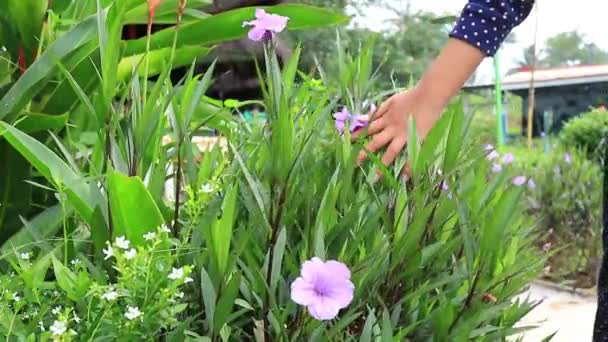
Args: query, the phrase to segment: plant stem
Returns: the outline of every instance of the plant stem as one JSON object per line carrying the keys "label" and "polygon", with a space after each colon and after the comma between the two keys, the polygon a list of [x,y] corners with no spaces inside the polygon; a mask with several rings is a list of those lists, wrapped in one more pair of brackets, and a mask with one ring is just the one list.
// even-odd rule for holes
{"label": "plant stem", "polygon": [[179,198],[181,187],[181,169],[182,165],[181,154],[182,140],[180,137],[177,147],[177,167],[175,175],[175,194],[174,217],[174,223],[172,228],[174,236],[177,237],[179,225],[178,218],[179,220],[179,214],[180,198]]}

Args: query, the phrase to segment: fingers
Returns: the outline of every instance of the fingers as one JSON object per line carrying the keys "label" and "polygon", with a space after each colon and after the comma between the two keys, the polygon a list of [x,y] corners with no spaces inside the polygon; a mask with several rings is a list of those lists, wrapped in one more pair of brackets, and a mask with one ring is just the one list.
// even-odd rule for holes
{"label": "fingers", "polygon": [[382,103],[381,105],[375,113],[370,113],[371,119],[375,121],[379,119],[385,115],[389,110],[391,106],[392,102],[392,98],[389,98],[389,99]]}
{"label": "fingers", "polygon": [[393,163],[397,158],[403,149],[407,141],[403,138],[394,138],[387,148],[385,153],[382,158],[382,163],[387,167]]}
{"label": "fingers", "polygon": [[389,143],[393,138],[390,132],[384,131],[376,135],[375,135],[368,145],[366,146],[365,150],[361,150],[357,158],[357,161],[359,164],[366,160],[367,156],[367,153],[374,153]]}

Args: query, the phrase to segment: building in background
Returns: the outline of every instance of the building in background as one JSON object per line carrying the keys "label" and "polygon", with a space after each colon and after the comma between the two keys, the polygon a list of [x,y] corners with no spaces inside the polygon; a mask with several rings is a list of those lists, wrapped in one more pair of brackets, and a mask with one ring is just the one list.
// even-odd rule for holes
{"label": "building in background", "polygon": [[[587,112],[592,108],[608,107],[608,65],[590,65],[588,66],[578,66],[554,68],[539,68],[534,72],[535,104],[533,132],[535,137],[545,130],[545,118],[549,118],[550,131],[560,130],[564,123],[574,116]],[[502,85],[503,91],[512,93],[522,98],[522,113],[527,113],[529,104],[529,93],[533,71],[529,68],[523,68],[517,72],[507,76],[503,80]],[[495,88],[493,83],[464,86],[464,90],[471,92],[485,89],[490,90]],[[527,129],[527,115],[522,115],[522,132],[525,136]]]}

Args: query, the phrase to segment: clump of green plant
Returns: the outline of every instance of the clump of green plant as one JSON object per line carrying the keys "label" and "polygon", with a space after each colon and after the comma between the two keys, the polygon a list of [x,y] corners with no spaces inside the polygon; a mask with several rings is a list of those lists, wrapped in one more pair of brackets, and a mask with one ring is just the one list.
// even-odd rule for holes
{"label": "clump of green plant", "polygon": [[598,158],[602,156],[603,152],[601,148],[608,136],[608,113],[600,111],[595,111],[580,115],[568,121],[563,128],[560,134],[560,140],[563,145],[572,148],[576,148],[585,152],[593,158]]}
{"label": "clump of green plant", "polygon": [[545,277],[555,281],[582,287],[592,287],[595,283],[596,273],[599,263],[601,237],[601,191],[601,170],[595,161],[588,160],[585,153],[572,149],[556,148],[548,154],[537,151],[518,156],[517,166],[521,171],[534,179],[537,187],[526,196],[527,214],[535,221],[543,238],[537,242],[538,247],[546,252],[550,252]]}
{"label": "clump of green plant", "polygon": [[[179,265],[180,247],[178,241],[169,238],[170,229],[163,227],[156,231],[150,231],[142,237],[147,243],[138,247],[121,235],[103,249],[107,265],[93,264],[84,254],[65,265],[52,254],[45,254],[40,248],[15,247],[2,257],[10,266],[6,273],[0,275],[0,334],[27,340],[37,337],[46,340],[65,341],[109,339],[122,340],[147,339],[162,335],[182,334],[189,323],[177,318],[187,307],[191,292],[188,288],[193,286],[191,276],[192,266]],[[46,274],[52,274],[52,278],[47,278]]]}
{"label": "clump of green plant", "polygon": [[[44,324],[47,338],[134,339],[221,341],[236,340],[283,341],[316,340],[502,340],[515,333],[515,324],[536,305],[532,301],[516,299],[543,268],[544,258],[533,249],[535,236],[521,214],[520,199],[530,180],[507,167],[497,170],[494,153],[467,145],[467,126],[461,106],[452,105],[422,143],[412,120],[407,151],[393,167],[383,165],[379,156],[371,155],[369,164],[357,165],[357,156],[365,147],[366,112],[373,108],[373,43],[352,54],[338,46],[336,57],[340,69],[335,90],[307,84],[298,73],[299,47],[282,67],[274,52],[274,38],[286,24],[307,27],[307,20],[333,17],[322,10],[292,4],[255,12],[251,9],[223,14],[237,38],[245,34],[242,24],[250,25],[249,37],[263,45],[266,57],[259,69],[267,122],[241,122],[225,114],[234,107],[211,109],[204,95],[211,82],[212,69],[195,76],[193,66],[179,84],[172,84],[165,68],[153,83],[137,70],[127,83],[114,79],[120,42],[110,39],[102,51],[101,91],[88,93],[65,72],[79,96],[79,106],[90,113],[95,125],[70,126],[65,136],[52,136],[52,149],[11,123],[0,122],[0,135],[39,172],[35,184],[59,202],[23,223],[24,228],[4,245],[10,252],[0,264],[4,279],[14,285],[2,296],[8,304],[0,308],[2,333],[11,338],[33,338]],[[209,126],[220,131],[229,142],[228,152],[217,148],[200,154],[191,137],[207,132]],[[27,277],[11,278],[9,271],[21,272],[24,252],[27,259],[45,262],[34,283]],[[174,46],[184,43],[172,30],[151,37],[150,47],[175,39]],[[120,5],[108,14],[111,38],[119,32]],[[36,291],[44,287],[58,291],[57,299],[40,299]],[[126,45],[126,51],[146,51],[144,40]],[[412,170],[409,178],[400,177],[406,162]],[[170,196],[163,189],[166,181],[171,179]],[[353,131],[361,131],[363,135],[353,142]],[[15,303],[33,306],[22,312]],[[32,309],[38,311],[34,321],[29,321]],[[161,143],[170,134],[170,144]]]}

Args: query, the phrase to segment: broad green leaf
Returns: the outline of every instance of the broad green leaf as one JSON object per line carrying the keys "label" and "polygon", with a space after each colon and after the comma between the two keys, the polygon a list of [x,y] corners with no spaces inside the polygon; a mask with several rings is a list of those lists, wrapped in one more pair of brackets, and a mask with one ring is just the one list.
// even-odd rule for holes
{"label": "broad green leaf", "polygon": [[135,246],[144,244],[143,235],[150,231],[154,231],[164,223],[161,213],[140,177],[129,177],[126,175],[118,173],[110,168],[107,177],[107,182],[111,214],[114,230],[114,236],[118,236],[125,235]]}
{"label": "broad green leaf", "polygon": [[213,323],[215,332],[219,332],[224,324],[225,324],[234,306],[238,293],[239,287],[241,282],[241,278],[240,274],[234,274],[226,286],[224,292],[220,296],[216,308],[215,315]]}
{"label": "broad green leaf", "polygon": [[56,65],[54,58],[62,60],[96,37],[96,22],[95,18],[88,18],[80,23],[70,31],[57,39],[27,70],[11,88],[0,101],[0,120],[9,115],[14,115],[23,110],[24,106],[38,93],[40,88],[45,85],[56,72]]}
{"label": "broad green leaf", "polygon": [[221,217],[214,222],[211,233],[212,243],[219,274],[224,275],[228,264],[228,260],[230,252],[230,246],[232,242],[233,228],[233,224],[236,218],[235,208],[238,197],[238,186],[234,185],[228,192],[228,194],[224,200],[221,212]]}
{"label": "broad green leaf", "polygon": [[68,201],[85,220],[89,222],[96,207],[104,207],[105,200],[99,188],[94,185],[87,182],[85,178],[77,174],[62,160],[58,156],[45,146],[33,138],[4,122],[0,122],[0,134],[32,164],[37,169],[40,174],[66,194]]}
{"label": "broad green leaf", "polygon": [[286,230],[283,228],[279,234],[274,248],[272,264],[272,271],[270,284],[271,293],[274,293],[278,282],[281,277],[281,273],[283,261],[286,245],[286,241],[287,237]]}
{"label": "broad green leaf", "polygon": [[[122,58],[118,66],[118,79],[125,82],[132,74],[135,69],[138,76],[143,77],[146,71],[144,62],[142,62],[146,56],[144,53]],[[190,65],[193,61],[208,54],[212,49],[198,46],[183,46],[175,51],[175,55],[171,66],[174,68]],[[169,66],[172,48],[165,48],[151,51],[147,54],[149,61],[148,77],[159,75],[164,70]]]}
{"label": "broad green leaf", "polygon": [[[254,19],[255,7],[237,9],[225,12],[194,22],[186,24],[181,27],[177,41],[177,48],[186,45],[210,45],[241,38],[245,36],[248,29],[242,26],[243,22]],[[288,30],[302,30],[342,24],[348,22],[348,17],[325,9],[299,4],[283,4],[275,6],[259,8],[266,8],[268,12],[289,17]],[[173,27],[155,33],[151,37],[151,48],[158,49],[169,47],[173,45],[174,31]],[[125,55],[133,55],[146,52],[146,38],[126,42]]]}
{"label": "broad green leaf", "polygon": [[[206,321],[210,322],[214,322],[215,307],[217,299],[217,295],[214,287],[213,282],[204,267],[201,267],[201,291],[203,296],[203,300],[205,312],[205,317]],[[210,329],[213,329],[213,325],[210,323]]]}
{"label": "broad green leaf", "polygon": [[[49,239],[60,229],[64,213],[60,204],[58,204],[44,210],[29,221],[24,220],[22,228],[14,235],[0,245],[0,254],[6,253],[8,249],[29,245],[35,243],[44,250],[48,252],[51,248],[50,244],[45,241]],[[72,210],[68,210],[64,215],[69,215]]]}
{"label": "broad green leaf", "polygon": [[0,159],[4,167],[0,168],[0,241],[6,240],[21,227],[20,215],[27,215],[30,209],[30,204],[32,200],[32,185],[26,182],[31,178],[31,167],[27,160],[14,148],[0,138]]}
{"label": "broad green leaf", "polygon": [[[173,24],[177,22],[177,15],[179,3],[178,0],[163,0],[156,10],[154,18],[154,24]],[[186,2],[186,9],[184,12],[183,22],[188,22],[204,18],[210,16],[207,13],[197,10],[211,3],[213,0],[190,0]],[[125,17],[124,22],[130,24],[147,24],[148,16],[148,8],[147,3],[143,2],[143,3],[127,12],[124,17]]]}
{"label": "broad green leaf", "polygon": [[56,130],[64,128],[67,123],[68,119],[68,114],[58,115],[51,115],[39,113],[24,113],[22,119],[20,118],[16,124],[15,127],[25,133],[31,133],[50,130]]}
{"label": "broad green leaf", "polygon": [[25,56],[28,63],[32,61],[40,39],[40,35],[48,2],[47,0],[2,0],[4,1],[8,1],[8,10],[12,19],[16,24],[20,35],[21,45],[25,50]]}

